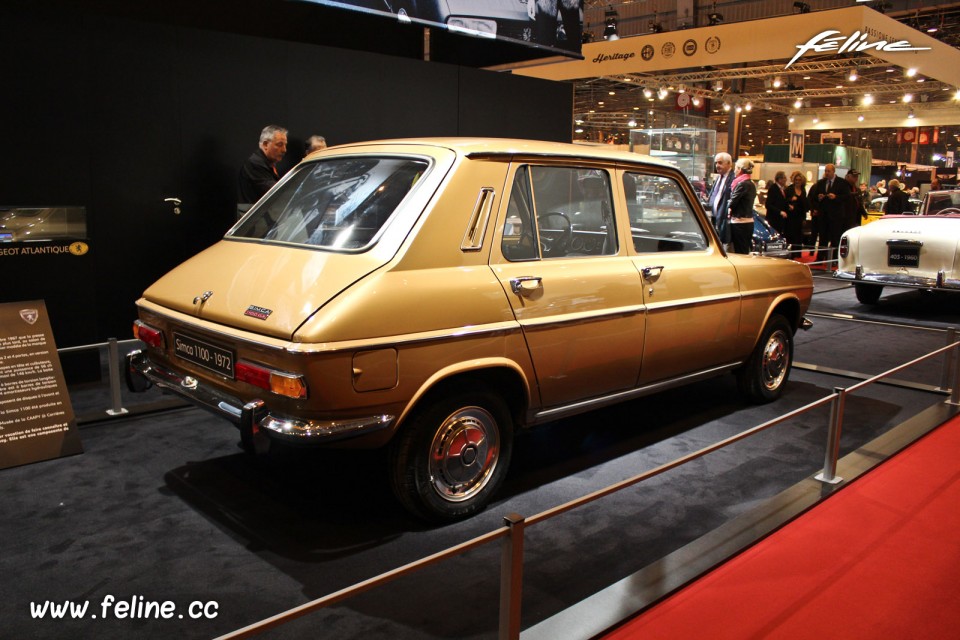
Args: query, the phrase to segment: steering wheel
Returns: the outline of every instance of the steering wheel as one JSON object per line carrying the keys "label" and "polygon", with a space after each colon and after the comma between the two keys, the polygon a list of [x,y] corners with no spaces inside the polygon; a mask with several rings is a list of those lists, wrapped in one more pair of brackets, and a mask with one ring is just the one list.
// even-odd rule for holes
{"label": "steering wheel", "polygon": [[946,208],[941,210],[936,213],[936,215],[943,215],[960,214],[960,208],[952,207]]}
{"label": "steering wheel", "polygon": [[[538,222],[541,228],[540,239],[541,251],[544,258],[553,257],[563,256],[572,239],[572,223],[567,215],[558,211],[544,213],[538,217]],[[561,229],[559,235],[551,237],[542,233],[545,221],[555,217],[562,219],[565,223],[565,228]]]}

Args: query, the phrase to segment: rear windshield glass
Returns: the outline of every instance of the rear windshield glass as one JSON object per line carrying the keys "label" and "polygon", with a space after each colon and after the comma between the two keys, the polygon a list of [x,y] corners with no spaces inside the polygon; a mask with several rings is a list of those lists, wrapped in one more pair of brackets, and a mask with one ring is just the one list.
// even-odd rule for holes
{"label": "rear windshield glass", "polygon": [[428,162],[421,159],[385,157],[352,157],[323,160],[301,166],[288,180],[272,193],[234,230],[230,237],[300,244],[338,250],[353,250],[364,249],[372,244],[404,198],[427,170]]}

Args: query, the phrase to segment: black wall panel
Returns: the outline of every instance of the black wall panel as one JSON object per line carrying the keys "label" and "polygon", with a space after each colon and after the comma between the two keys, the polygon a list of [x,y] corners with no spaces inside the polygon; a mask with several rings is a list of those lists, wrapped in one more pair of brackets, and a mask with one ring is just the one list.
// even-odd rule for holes
{"label": "black wall panel", "polygon": [[[270,38],[196,28],[171,21],[132,19],[63,6],[58,8],[0,7],[0,76],[4,81],[3,120],[14,139],[0,158],[0,206],[78,205],[87,206],[90,253],[71,262],[72,256],[18,261],[0,257],[4,279],[17,285],[0,285],[0,301],[46,298],[60,346],[129,337],[135,299],[158,275],[220,238],[235,219],[236,174],[244,159],[255,150],[260,129],[271,122],[289,127],[291,142],[283,169],[301,159],[303,141],[311,134],[323,134],[331,144],[378,138],[467,135],[569,140],[573,98],[570,86],[455,66]],[[166,199],[174,196],[184,201],[178,216]]]}

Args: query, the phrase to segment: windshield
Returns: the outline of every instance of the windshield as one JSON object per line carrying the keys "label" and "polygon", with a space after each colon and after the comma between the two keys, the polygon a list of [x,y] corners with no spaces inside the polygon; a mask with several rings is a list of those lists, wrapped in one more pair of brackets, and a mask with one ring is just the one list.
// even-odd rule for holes
{"label": "windshield", "polygon": [[300,244],[338,250],[362,250],[372,245],[401,202],[429,167],[428,162],[422,159],[387,157],[348,157],[323,160],[301,166],[245,219],[235,228],[230,237]]}

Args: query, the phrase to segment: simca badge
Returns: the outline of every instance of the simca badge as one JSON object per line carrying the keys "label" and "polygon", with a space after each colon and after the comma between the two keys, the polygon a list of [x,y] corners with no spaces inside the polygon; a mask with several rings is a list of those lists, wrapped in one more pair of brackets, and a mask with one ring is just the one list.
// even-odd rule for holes
{"label": "simca badge", "polygon": [[262,320],[267,320],[273,311],[270,309],[254,305],[250,305],[244,313],[245,316],[251,317]]}
{"label": "simca badge", "polygon": [[19,313],[20,317],[26,322],[31,325],[35,324],[39,317],[39,313],[37,309],[22,309]]}

